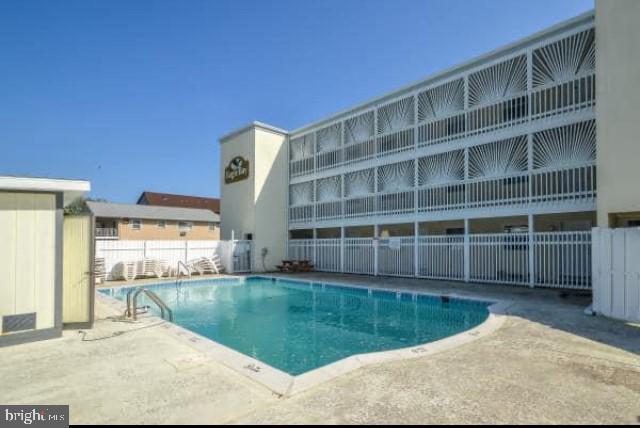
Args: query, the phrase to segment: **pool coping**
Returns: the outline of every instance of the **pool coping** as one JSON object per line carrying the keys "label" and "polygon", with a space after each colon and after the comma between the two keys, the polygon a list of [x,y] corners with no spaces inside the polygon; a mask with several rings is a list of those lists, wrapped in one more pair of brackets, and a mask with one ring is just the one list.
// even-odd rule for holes
{"label": "pool coping", "polygon": [[[137,322],[143,325],[158,325],[173,337],[208,356],[215,361],[262,385],[280,396],[290,396],[298,394],[316,386],[358,369],[375,364],[420,358],[441,353],[485,337],[498,330],[505,322],[508,308],[513,304],[511,301],[491,298],[487,299],[453,293],[433,293],[394,288],[372,287],[361,285],[287,278],[259,274],[243,276],[226,276],[230,279],[240,279],[254,277],[312,284],[316,283],[343,288],[352,288],[399,294],[409,294],[417,296],[444,297],[489,303],[488,309],[489,315],[484,322],[466,331],[429,343],[394,350],[354,355],[296,376],[288,374],[265,363],[173,323],[164,320],[152,314],[146,314],[139,317]],[[123,314],[126,307],[126,303],[96,291],[96,298],[103,304]],[[102,289],[139,288],[171,281],[162,281],[157,283],[135,284],[124,284]],[[218,278],[188,280],[184,282],[214,281]]]}

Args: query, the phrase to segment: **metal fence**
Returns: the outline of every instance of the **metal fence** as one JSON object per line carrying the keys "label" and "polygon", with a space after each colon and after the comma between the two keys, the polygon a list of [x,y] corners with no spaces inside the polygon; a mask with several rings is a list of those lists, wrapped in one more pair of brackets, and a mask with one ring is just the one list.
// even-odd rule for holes
{"label": "metal fence", "polygon": [[289,258],[293,260],[311,260],[318,270],[332,272],[452,280],[554,288],[591,289],[591,231],[567,232],[508,233],[405,237],[383,239],[369,238],[321,239],[289,240]]}

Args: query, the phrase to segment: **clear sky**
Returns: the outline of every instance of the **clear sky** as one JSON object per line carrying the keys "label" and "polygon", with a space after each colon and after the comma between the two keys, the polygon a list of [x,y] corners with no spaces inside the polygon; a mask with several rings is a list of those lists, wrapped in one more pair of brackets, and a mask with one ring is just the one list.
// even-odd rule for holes
{"label": "clear sky", "polygon": [[592,0],[121,0],[0,0],[0,174],[89,179],[93,185],[92,196],[119,202],[134,202],[142,190],[219,196],[218,136],[256,119],[286,129],[293,129],[442,70],[593,8]]}

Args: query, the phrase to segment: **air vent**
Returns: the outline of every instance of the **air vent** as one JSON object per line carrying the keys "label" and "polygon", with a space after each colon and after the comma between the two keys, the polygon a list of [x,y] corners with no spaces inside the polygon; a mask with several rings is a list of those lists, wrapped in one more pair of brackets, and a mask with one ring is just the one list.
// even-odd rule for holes
{"label": "air vent", "polygon": [[29,313],[25,314],[21,314],[6,316],[2,317],[2,333],[8,333],[26,330],[31,330],[36,328],[36,313]]}

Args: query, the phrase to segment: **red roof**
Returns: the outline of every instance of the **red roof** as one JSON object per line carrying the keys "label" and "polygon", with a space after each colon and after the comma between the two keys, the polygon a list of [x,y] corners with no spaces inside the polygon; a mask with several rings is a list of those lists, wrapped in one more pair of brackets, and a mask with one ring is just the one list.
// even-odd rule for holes
{"label": "red roof", "polygon": [[164,206],[171,207],[196,208],[210,210],[218,214],[220,213],[220,199],[194,196],[180,195],[161,193],[159,193],[144,191],[138,199],[137,204],[142,205]]}

